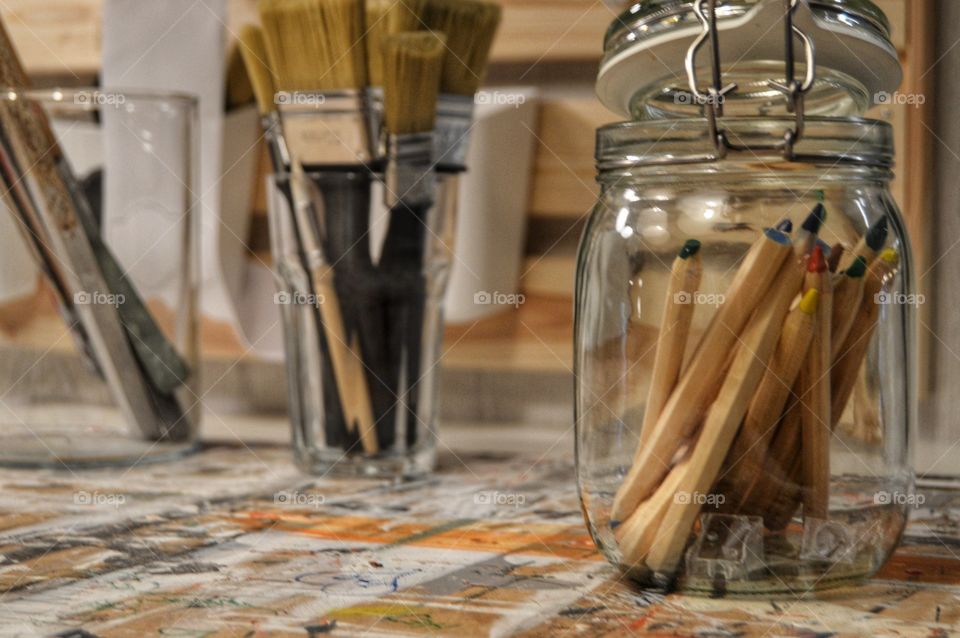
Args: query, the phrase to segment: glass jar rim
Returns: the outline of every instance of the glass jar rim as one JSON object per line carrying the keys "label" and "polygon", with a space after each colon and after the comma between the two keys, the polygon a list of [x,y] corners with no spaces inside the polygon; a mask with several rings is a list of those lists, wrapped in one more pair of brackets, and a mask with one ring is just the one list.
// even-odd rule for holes
{"label": "glass jar rim", "polygon": [[94,110],[105,105],[112,105],[129,102],[152,103],[170,103],[185,108],[197,108],[200,100],[194,95],[182,92],[146,89],[125,89],[87,86],[66,88],[14,88],[8,87],[0,88],[0,100],[9,101],[22,98],[41,103],[73,105],[82,110]]}
{"label": "glass jar rim", "polygon": [[[596,160],[600,172],[640,167],[715,162],[719,159],[705,118],[679,118],[671,119],[621,122],[605,126],[597,130]],[[806,117],[805,131],[795,147],[794,161],[805,163],[826,163],[890,169],[894,163],[894,144],[893,127],[885,121],[862,118]],[[778,162],[784,161],[782,146],[785,133],[795,125],[795,119],[788,117],[728,117],[719,120],[719,125],[736,148],[730,151],[730,159],[741,155],[752,161],[771,159]]]}

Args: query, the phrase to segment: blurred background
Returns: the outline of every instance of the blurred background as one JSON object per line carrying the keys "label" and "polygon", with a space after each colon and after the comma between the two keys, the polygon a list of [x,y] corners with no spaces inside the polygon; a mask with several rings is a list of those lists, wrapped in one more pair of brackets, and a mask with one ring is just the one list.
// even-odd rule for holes
{"label": "blurred background", "polygon": [[[469,197],[478,204],[464,214],[461,230],[497,248],[484,255],[458,246],[463,262],[455,272],[444,356],[443,415],[448,419],[518,421],[569,426],[571,419],[572,294],[577,241],[596,194],[593,148],[595,128],[616,119],[592,95],[605,31],[623,6],[591,0],[504,0],[504,17],[486,84],[490,132],[484,138]],[[957,208],[960,132],[955,108],[960,98],[960,4],[954,0],[875,0],[888,16],[906,75],[899,96],[880,101],[870,115],[894,123],[897,132],[898,166],[894,192],[912,230],[919,289],[934,301],[921,307],[921,397],[925,410],[920,445],[945,427],[958,434],[953,386],[960,380],[960,322],[953,276],[960,268],[960,251],[954,249],[960,230]],[[225,410],[283,412],[286,398],[280,361],[267,345],[272,337],[256,330],[271,323],[269,305],[257,322],[243,295],[270,260],[262,174],[268,169],[263,149],[229,148],[246,134],[256,143],[258,123],[234,64],[234,38],[244,24],[256,21],[256,0],[197,0],[162,32],[157,44],[142,53],[143,60],[176,43],[178,30],[201,19],[211,23],[223,82],[222,117],[204,115],[204,126],[222,127],[219,137],[203,136],[220,144],[220,204],[229,215],[234,246],[221,245],[216,268],[223,268],[228,312],[206,311],[203,328],[205,377],[214,382],[208,402]],[[110,31],[161,27],[112,21],[104,9],[112,0],[4,0],[0,10],[37,87],[96,85],[104,75],[104,40],[111,41]],[[136,83],[138,60],[133,60],[128,71],[109,79],[114,88]],[[508,175],[495,170],[500,157],[515,160]],[[231,252],[255,269],[247,276]],[[37,336],[8,334],[6,338],[31,339]]]}

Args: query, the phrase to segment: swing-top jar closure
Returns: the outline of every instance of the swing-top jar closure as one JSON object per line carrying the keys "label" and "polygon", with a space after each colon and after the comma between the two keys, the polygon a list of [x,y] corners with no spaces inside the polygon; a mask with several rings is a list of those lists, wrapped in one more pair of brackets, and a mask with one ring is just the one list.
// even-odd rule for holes
{"label": "swing-top jar closure", "polygon": [[[722,116],[775,116],[795,113],[784,87],[789,84],[787,68],[794,67],[799,80],[810,76],[807,62],[813,59],[816,79],[805,93],[803,111],[808,116],[854,117],[863,115],[881,94],[895,92],[902,78],[897,52],[891,41],[889,21],[875,4],[867,0],[721,0],[715,2],[716,45],[707,37],[704,18],[709,0],[641,0],[615,19],[605,38],[605,52],[597,82],[597,95],[607,107],[634,120],[703,117],[704,105],[692,92],[688,70],[694,70],[698,87],[722,83],[722,87],[737,86],[722,98]],[[783,27],[787,12],[792,20],[793,42],[788,44]],[[692,59],[688,59],[693,41],[703,37],[703,47]],[[719,53],[719,73],[713,69],[713,51]],[[795,64],[784,65],[795,57]]]}

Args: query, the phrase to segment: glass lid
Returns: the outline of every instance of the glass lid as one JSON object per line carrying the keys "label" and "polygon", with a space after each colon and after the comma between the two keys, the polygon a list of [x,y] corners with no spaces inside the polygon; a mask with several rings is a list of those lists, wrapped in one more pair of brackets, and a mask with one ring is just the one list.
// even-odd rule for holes
{"label": "glass lid", "polygon": [[[597,82],[597,95],[608,108],[634,119],[655,119],[667,117],[696,117],[702,108],[692,100],[685,65],[688,49],[704,28],[695,11],[695,0],[642,0],[622,13],[612,24],[605,38],[605,52]],[[817,81],[807,97],[806,110],[811,115],[850,116],[863,114],[874,102],[875,94],[895,91],[902,78],[898,55],[890,39],[890,24],[882,11],[870,0],[799,0],[793,14],[793,25],[810,38],[815,52]],[[738,88],[725,99],[725,110],[731,115],[781,115],[787,112],[783,93],[769,86],[771,81],[783,83],[785,73],[784,0],[718,0],[716,10],[720,57],[724,84],[736,83]],[[710,85],[711,52],[705,49],[697,60],[698,84]],[[805,73],[802,60],[797,60],[798,75]]]}

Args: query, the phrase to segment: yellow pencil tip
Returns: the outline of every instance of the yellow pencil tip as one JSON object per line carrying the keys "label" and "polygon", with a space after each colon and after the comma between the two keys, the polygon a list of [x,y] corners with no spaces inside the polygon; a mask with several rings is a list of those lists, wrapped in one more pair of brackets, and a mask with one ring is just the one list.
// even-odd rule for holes
{"label": "yellow pencil tip", "polygon": [[820,300],[820,292],[816,289],[809,289],[804,295],[799,305],[800,311],[808,315],[812,315],[816,313],[818,309]]}
{"label": "yellow pencil tip", "polygon": [[881,253],[880,258],[881,260],[890,265],[895,266],[899,264],[900,257],[898,251],[893,248],[887,248]]}

